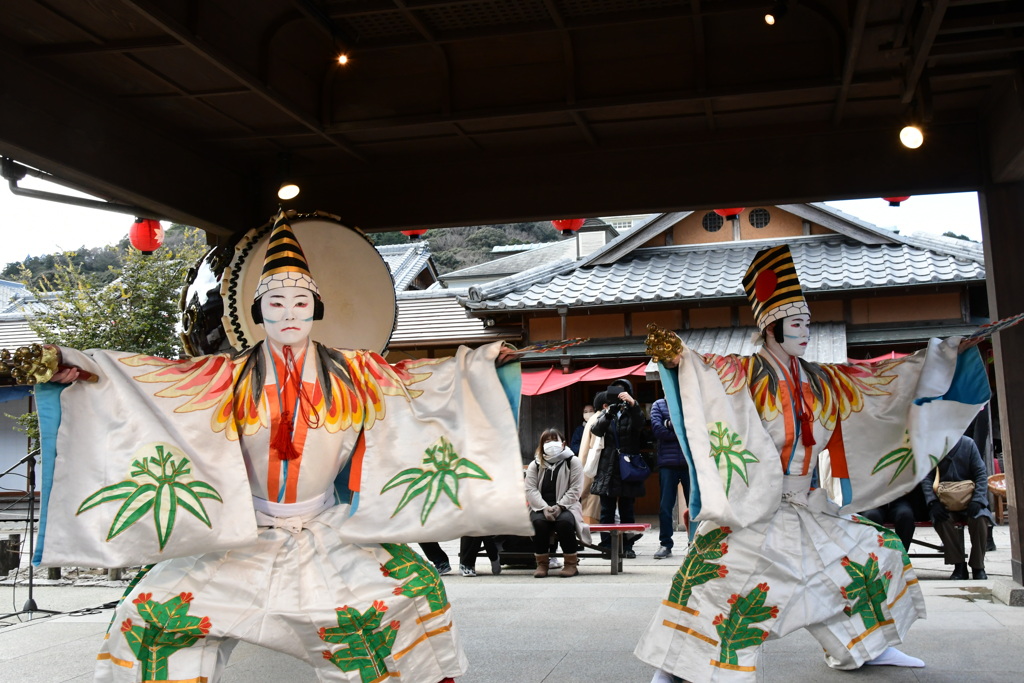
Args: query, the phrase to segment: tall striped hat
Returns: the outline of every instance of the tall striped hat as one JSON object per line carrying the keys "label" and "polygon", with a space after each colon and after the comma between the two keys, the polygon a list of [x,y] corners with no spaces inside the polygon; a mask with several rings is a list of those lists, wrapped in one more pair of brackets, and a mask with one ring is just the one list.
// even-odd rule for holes
{"label": "tall striped hat", "polygon": [[269,291],[285,287],[300,287],[310,290],[319,298],[319,290],[310,273],[306,258],[282,208],[276,217],[267,248],[261,277],[253,299],[258,300]]}
{"label": "tall striped hat", "polygon": [[755,256],[742,280],[743,287],[752,307],[755,319],[760,330],[764,330],[770,323],[794,315],[811,315],[803,294],[792,256],[788,246],[781,245],[762,250]]}

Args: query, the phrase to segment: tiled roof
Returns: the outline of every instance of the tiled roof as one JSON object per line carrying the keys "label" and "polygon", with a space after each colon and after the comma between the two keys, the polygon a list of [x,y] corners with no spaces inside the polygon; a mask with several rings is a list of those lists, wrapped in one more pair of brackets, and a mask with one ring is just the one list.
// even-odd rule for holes
{"label": "tiled roof", "polygon": [[19,316],[8,315],[0,317],[0,348],[7,349],[14,349],[19,347],[41,342],[40,338],[31,330],[23,315]]}
{"label": "tiled roof", "polygon": [[482,319],[468,316],[453,294],[424,291],[399,294],[397,322],[387,348],[421,348],[427,346],[467,344],[474,345],[502,339],[518,339],[522,331],[487,327]]}
{"label": "tiled roof", "polygon": [[532,283],[524,279],[519,286],[509,290],[510,278],[493,283],[490,288],[471,288],[464,304],[471,310],[505,310],[550,309],[560,306],[596,307],[662,301],[668,302],[698,299],[743,298],[741,279],[756,252],[763,248],[784,242],[790,245],[805,293],[814,293],[830,291],[984,281],[984,266],[980,261],[900,243],[866,245],[852,238],[832,234],[776,240],[766,240],[637,249],[608,265],[579,267],[543,278],[534,277]]}
{"label": "tiled roof", "polygon": [[377,246],[376,248],[390,269],[395,285],[396,292],[405,291],[427,265],[431,256],[428,242],[422,241],[417,241],[405,244]]}
{"label": "tiled roof", "polygon": [[523,252],[495,259],[490,261],[447,273],[441,279],[447,281],[455,281],[461,279],[488,277],[497,277],[513,273],[519,273],[533,267],[553,262],[569,257],[575,257],[576,251],[575,239],[564,239],[559,241],[541,244],[536,248]]}
{"label": "tiled roof", "polygon": [[[751,355],[760,348],[760,342],[755,340],[756,326],[743,327],[694,329],[677,332],[686,345],[700,353]],[[840,322],[810,323],[810,339],[804,356],[806,360],[825,363],[845,363],[847,359],[847,333],[845,324]],[[602,359],[645,356],[645,338],[637,336],[625,338],[592,339],[582,344],[567,349],[563,352],[578,362],[591,362]],[[524,362],[541,361],[552,362],[554,354],[530,353],[525,355]]]}

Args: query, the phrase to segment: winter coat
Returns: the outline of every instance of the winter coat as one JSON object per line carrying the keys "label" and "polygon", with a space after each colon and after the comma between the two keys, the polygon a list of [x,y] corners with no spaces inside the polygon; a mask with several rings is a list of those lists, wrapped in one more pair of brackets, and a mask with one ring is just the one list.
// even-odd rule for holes
{"label": "winter coat", "polygon": [[[592,435],[604,437],[604,447],[590,493],[601,496],[638,498],[645,495],[644,482],[623,482],[620,475],[618,453],[639,454],[644,444],[643,434],[646,420],[643,411],[638,404],[632,405],[619,404],[599,412],[591,428]],[[618,443],[618,450],[616,446],[616,436]]]}
{"label": "winter coat", "polygon": [[[578,457],[569,457],[558,471],[555,478],[555,488],[557,503],[567,509],[574,516],[577,536],[587,543],[591,542],[589,527],[584,522],[580,499],[583,487],[583,467]],[[540,466],[543,456],[538,454],[534,461],[530,463],[525,476],[525,485],[527,501],[532,511],[540,511],[549,506],[544,500],[540,491],[541,476],[543,471]]]}
{"label": "winter coat", "polygon": [[659,467],[688,467],[677,436],[670,424],[670,415],[665,398],[655,400],[651,410],[651,426],[655,438],[657,454],[657,463]]}
{"label": "winter coat", "polygon": [[[975,517],[987,517],[994,525],[994,518],[988,507],[988,474],[980,452],[974,440],[962,435],[959,441],[938,465],[940,481],[956,481],[971,480],[975,482],[975,486],[972,501],[980,504],[981,508]],[[933,489],[935,477],[934,468],[919,484],[927,505],[938,498]],[[966,509],[960,513],[966,515]]]}

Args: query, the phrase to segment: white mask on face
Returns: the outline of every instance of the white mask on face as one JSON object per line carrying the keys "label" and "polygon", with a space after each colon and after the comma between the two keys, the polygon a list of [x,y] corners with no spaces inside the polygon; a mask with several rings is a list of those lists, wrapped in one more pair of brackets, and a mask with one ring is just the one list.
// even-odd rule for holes
{"label": "white mask on face", "polygon": [[545,443],[543,448],[545,455],[550,456],[555,456],[561,453],[563,449],[563,445],[557,441],[550,441]]}
{"label": "white mask on face", "polygon": [[767,333],[766,346],[777,355],[781,355],[780,352],[792,357],[801,357],[805,354],[809,338],[809,328],[810,318],[806,315],[796,315],[787,317],[774,324],[782,328],[783,339],[782,343],[776,342],[774,333]]}
{"label": "white mask on face", "polygon": [[801,357],[805,354],[809,338],[809,325],[810,321],[809,316],[803,315],[797,315],[784,318],[782,322],[784,340],[781,344],[782,349],[791,356]]}
{"label": "white mask on face", "polygon": [[281,346],[293,346],[304,344],[310,335],[314,312],[314,297],[311,291],[300,287],[281,287],[264,294],[260,300],[260,306],[267,337]]}
{"label": "white mask on face", "polygon": [[594,415],[593,411],[585,411],[583,414],[583,418],[584,422],[587,422]]}

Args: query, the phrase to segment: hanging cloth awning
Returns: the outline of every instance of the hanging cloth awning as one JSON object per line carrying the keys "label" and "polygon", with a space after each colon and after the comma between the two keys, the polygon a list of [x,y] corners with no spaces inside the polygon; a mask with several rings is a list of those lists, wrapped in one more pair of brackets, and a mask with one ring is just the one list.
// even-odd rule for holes
{"label": "hanging cloth awning", "polygon": [[600,381],[609,382],[616,379],[632,375],[644,376],[647,362],[624,368],[606,368],[598,365],[568,373],[562,373],[559,369],[549,368],[542,371],[522,372],[522,395],[531,396],[552,392],[566,387],[578,382],[595,382]]}

